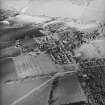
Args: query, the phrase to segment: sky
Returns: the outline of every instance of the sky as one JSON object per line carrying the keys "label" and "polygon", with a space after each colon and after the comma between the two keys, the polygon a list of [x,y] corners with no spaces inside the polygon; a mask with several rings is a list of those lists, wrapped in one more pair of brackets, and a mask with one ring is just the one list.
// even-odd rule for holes
{"label": "sky", "polygon": [[[104,20],[105,18],[105,0],[93,0],[92,1],[88,7],[87,7],[83,5],[78,5],[79,3],[79,2],[76,1],[83,1],[83,2],[86,1],[86,0],[1,0],[2,2],[2,7],[9,8],[13,8],[13,7],[18,9],[22,9],[23,7],[27,7],[27,6],[29,7],[26,12],[27,14],[32,15],[45,15],[53,17],[62,17],[75,18],[80,19],[81,17],[81,20],[86,20],[84,19],[88,20],[88,19],[92,20],[96,19],[94,20]],[[87,0],[89,1],[91,1],[91,0]],[[82,2],[81,2],[80,4],[82,4]]]}

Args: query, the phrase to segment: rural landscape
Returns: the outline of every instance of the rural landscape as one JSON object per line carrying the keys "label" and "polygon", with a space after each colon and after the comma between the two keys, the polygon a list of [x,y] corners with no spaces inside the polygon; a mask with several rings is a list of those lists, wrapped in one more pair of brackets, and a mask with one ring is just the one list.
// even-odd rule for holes
{"label": "rural landscape", "polygon": [[104,6],[105,2],[104,0],[56,0],[47,1],[49,0],[21,0],[17,1],[9,0],[1,0],[0,15],[0,105],[105,105],[105,57],[105,15],[104,17],[105,10]]}

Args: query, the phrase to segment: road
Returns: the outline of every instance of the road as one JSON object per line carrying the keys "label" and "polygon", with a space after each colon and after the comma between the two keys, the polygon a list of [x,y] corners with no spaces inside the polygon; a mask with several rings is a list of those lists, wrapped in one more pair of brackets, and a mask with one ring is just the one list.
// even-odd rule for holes
{"label": "road", "polygon": [[[15,82],[10,84],[3,84],[2,87],[2,96],[1,94],[2,100],[2,104],[0,105],[46,105],[46,104],[48,101],[51,88],[52,78],[44,77],[42,78],[28,78],[23,81],[19,82]],[[58,84],[53,93],[53,100],[57,100],[54,103],[54,105],[57,105],[66,103],[70,103],[81,101],[87,101],[87,99],[79,83],[78,79],[75,74],[67,74],[64,76],[59,78],[59,80]],[[47,83],[46,85],[46,81],[48,81]]]}

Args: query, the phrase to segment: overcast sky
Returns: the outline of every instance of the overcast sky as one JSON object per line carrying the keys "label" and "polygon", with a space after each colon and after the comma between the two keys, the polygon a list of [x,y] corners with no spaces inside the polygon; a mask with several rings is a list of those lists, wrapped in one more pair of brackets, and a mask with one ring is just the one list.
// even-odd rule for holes
{"label": "overcast sky", "polygon": [[[81,18],[82,16],[82,19],[105,19],[105,0],[92,0],[92,1],[88,7],[81,5],[82,6],[76,5],[77,3],[78,5],[80,1],[84,1],[83,2],[86,1],[91,1],[91,0],[2,0],[2,7],[10,8],[13,7],[19,9],[26,6],[30,6],[29,7],[26,12],[27,14],[34,15],[43,15],[59,17],[63,17],[76,18]],[[81,2],[80,4],[84,4]],[[77,1],[78,1],[79,1],[78,3]],[[72,3],[73,1],[73,5]],[[75,3],[76,1],[76,3],[75,5]],[[29,1],[31,2],[28,2]]]}

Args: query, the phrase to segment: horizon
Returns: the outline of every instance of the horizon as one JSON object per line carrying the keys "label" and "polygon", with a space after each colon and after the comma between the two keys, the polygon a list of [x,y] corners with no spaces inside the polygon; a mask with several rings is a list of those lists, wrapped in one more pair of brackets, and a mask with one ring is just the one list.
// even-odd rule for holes
{"label": "horizon", "polygon": [[[83,2],[87,0],[73,0],[75,1],[71,0],[20,0],[16,1],[12,0],[1,0],[2,2],[2,8],[6,8],[10,9],[15,8],[18,10],[20,10],[25,7],[27,8],[28,6],[28,8],[25,13],[32,16],[39,15],[43,15],[47,16],[54,17],[69,18],[80,19],[84,21],[90,20],[94,20],[105,21],[104,16],[105,18],[105,6],[104,8],[105,1],[103,0],[92,0],[92,2],[87,6],[88,5],[79,5],[78,3],[79,1],[83,1]],[[78,2],[77,3],[77,4],[74,3]],[[90,1],[91,1],[91,0],[88,0]]]}

